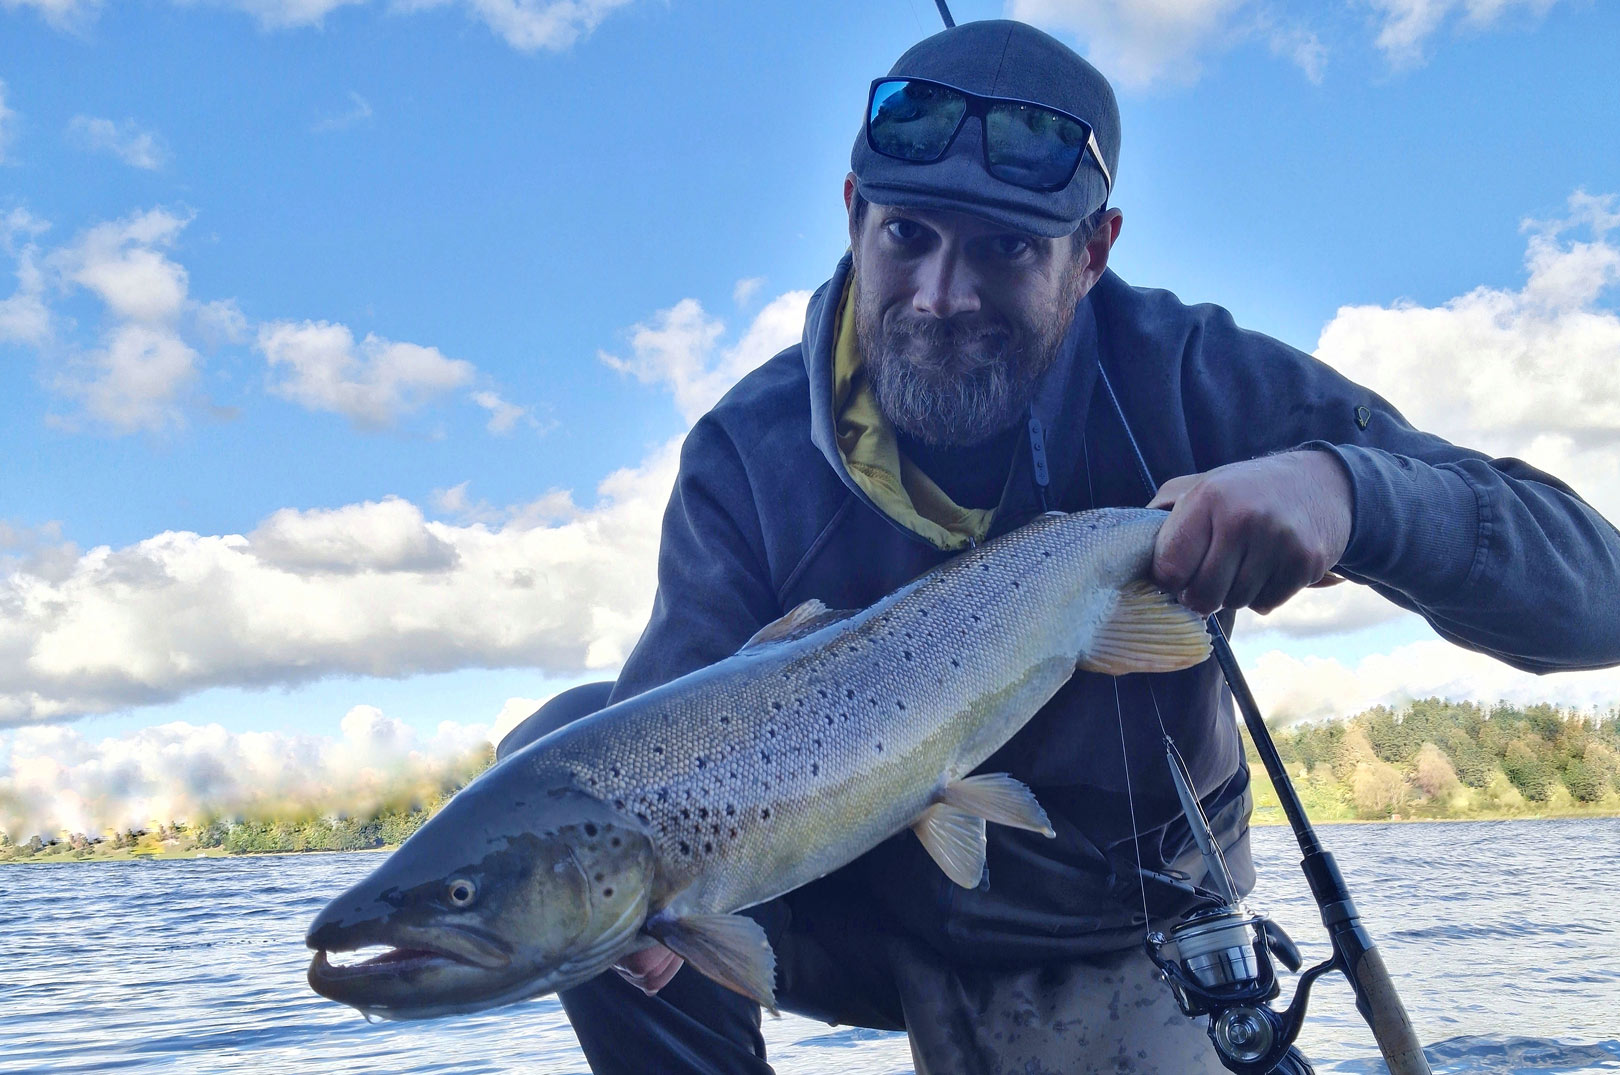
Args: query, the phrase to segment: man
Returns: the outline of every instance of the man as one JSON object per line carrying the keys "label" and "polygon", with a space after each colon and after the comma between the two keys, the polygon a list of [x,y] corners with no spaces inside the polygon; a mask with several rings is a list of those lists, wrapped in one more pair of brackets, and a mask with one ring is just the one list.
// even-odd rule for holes
{"label": "man", "polygon": [[[653,618],[612,692],[622,699],[731,654],[761,626],[812,596],[835,608],[861,608],[959,550],[1053,510],[1150,503],[1172,509],[1156,544],[1155,581],[1198,611],[1271,610],[1333,569],[1424,615],[1442,635],[1534,672],[1620,662],[1620,535],[1563,484],[1515,460],[1492,460],[1412,429],[1388,403],[1295,350],[1237,327],[1219,307],[1186,307],[1166,292],[1132,289],[1106,268],[1122,215],[1106,205],[1118,161],[1118,109],[1105,79],[1058,41],[1019,23],[994,20],[948,29],[909,50],[874,88],[844,190],[852,251],[811,302],[803,341],[748,376],[690,432],[664,527]],[[830,876],[753,910],[776,948],[781,1006],[830,1021],[909,1031],[919,1072],[1063,1071],[1218,1072],[1202,1027],[1180,1015],[1139,947],[1148,922],[1174,922],[1204,874],[1162,759],[1160,723],[1180,746],[1240,888],[1254,883],[1247,842],[1248,782],[1228,697],[1213,661],[1178,674],[1120,679],[1079,673],[984,769],[1009,772],[1032,787],[1059,831],[1056,840],[991,825],[987,882],[970,891],[951,884],[906,833]],[[605,1072],[767,1072],[757,1007],[653,948],[562,997],[594,1070]]]}

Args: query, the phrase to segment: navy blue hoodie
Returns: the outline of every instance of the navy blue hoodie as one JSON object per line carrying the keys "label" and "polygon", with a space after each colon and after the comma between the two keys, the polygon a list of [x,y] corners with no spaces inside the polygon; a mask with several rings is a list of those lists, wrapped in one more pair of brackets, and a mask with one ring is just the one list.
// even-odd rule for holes
{"label": "navy blue hoodie", "polygon": [[[1125,432],[1127,422],[1155,482],[1298,447],[1328,450],[1345,463],[1354,497],[1352,537],[1336,571],[1421,614],[1446,638],[1532,672],[1620,664],[1620,534],[1566,485],[1516,459],[1493,459],[1412,428],[1389,403],[1300,351],[1236,326],[1225,309],[1185,305],[1167,291],[1133,288],[1109,271],[1081,302],[1060,358],[1044,378],[1032,410],[1045,428],[1049,488],[1040,490],[1027,446],[1016,456],[991,535],[1029,521],[1047,502],[1062,510],[1145,504],[1150,496]],[[1180,914],[1187,904],[1184,888],[1154,880],[1167,871],[1202,872],[1163,759],[1157,711],[1185,756],[1242,887],[1253,884],[1247,849],[1248,781],[1229,696],[1213,661],[1183,672],[1153,677],[1078,674],[983,769],[1009,772],[1031,786],[1055,823],[1057,839],[990,825],[987,883],[970,892],[950,883],[906,832],[846,868],[895,923],[960,960],[1031,964],[1139,944],[1145,886],[1156,917]],[[759,627],[812,597],[833,608],[862,608],[949,556],[884,515],[850,479],[836,445],[832,384],[834,330],[850,262],[847,256],[809,303],[803,340],[745,377],[689,432],[664,522],[654,611],[613,692],[616,701],[733,654]],[[1146,886],[1131,841],[1133,804]]]}

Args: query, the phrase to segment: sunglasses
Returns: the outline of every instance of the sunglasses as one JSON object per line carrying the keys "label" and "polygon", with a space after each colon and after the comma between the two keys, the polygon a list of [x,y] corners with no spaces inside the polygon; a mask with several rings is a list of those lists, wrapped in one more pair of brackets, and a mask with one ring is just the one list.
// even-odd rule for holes
{"label": "sunglasses", "polygon": [[1022,100],[978,95],[943,83],[917,78],[879,78],[871,84],[865,127],[866,140],[873,151],[891,158],[920,163],[942,159],[969,116],[980,116],[984,129],[985,167],[991,176],[1024,188],[1045,193],[1063,189],[1071,181],[1088,148],[1111,194],[1112,180],[1090,123],[1064,111]]}

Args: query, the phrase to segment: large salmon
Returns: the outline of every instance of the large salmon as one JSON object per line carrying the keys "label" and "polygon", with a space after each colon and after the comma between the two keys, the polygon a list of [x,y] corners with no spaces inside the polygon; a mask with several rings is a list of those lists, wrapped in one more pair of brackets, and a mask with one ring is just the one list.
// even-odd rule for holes
{"label": "large salmon", "polygon": [[[774,1008],[774,956],[757,924],[736,912],[826,875],[909,825],[952,880],[971,888],[983,874],[986,820],[1052,834],[1029,789],[1005,774],[968,775],[1017,732],[1078,668],[1112,674],[1180,669],[1203,661],[1210,651],[1202,620],[1145,581],[1163,511],[1112,509],[1044,518],[962,555],[859,612],[831,612],[812,600],[761,630],[738,654],[555,731],[501,761],[462,791],[367,878],[331,902],[309,930],[312,988],[378,1017],[417,1018],[481,1009],[583,982],[638,948],[659,940],[701,972]],[[381,945],[390,950],[364,962],[336,965],[327,955]]]}

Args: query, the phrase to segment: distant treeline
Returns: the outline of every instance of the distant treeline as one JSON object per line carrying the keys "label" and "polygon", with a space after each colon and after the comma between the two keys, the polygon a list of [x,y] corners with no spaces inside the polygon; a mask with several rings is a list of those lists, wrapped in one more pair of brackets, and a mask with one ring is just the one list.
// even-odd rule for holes
{"label": "distant treeline", "polygon": [[37,835],[22,843],[0,832],[0,861],[48,861],[110,858],[187,857],[228,854],[249,854],[363,850],[396,846],[422,826],[458,790],[493,763],[493,749],[476,751],[447,768],[440,782],[427,786],[400,787],[374,809],[337,814],[255,818],[219,818],[198,824],[171,822],[140,829],[93,835],[74,833],[47,839]]}
{"label": "distant treeline", "polygon": [[[1398,710],[1377,707],[1350,718],[1295,727],[1274,734],[1278,748],[1312,819],[1480,818],[1620,813],[1620,714],[1593,715],[1540,704],[1524,708],[1501,704],[1492,707],[1427,699]],[[422,825],[454,793],[455,787],[442,787],[436,794],[374,811],[371,816],[314,816],[297,819],[221,819],[194,826],[178,823],[97,836],[75,834],[17,843],[0,833],[0,862],[358,850],[396,846]],[[1276,820],[1281,814],[1257,758],[1250,754],[1256,778],[1256,820]],[[461,787],[492,761],[491,753],[472,757],[454,784]]]}
{"label": "distant treeline", "polygon": [[[1347,719],[1300,726],[1274,734],[1278,749],[1311,816],[1318,819],[1469,818],[1620,813],[1620,718],[1613,712],[1599,716],[1541,704],[1522,708],[1501,703],[1491,706],[1426,699],[1397,710],[1380,706]],[[1260,818],[1275,810],[1275,796],[1261,778],[1256,780]],[[1262,774],[1251,747],[1251,767]]]}

